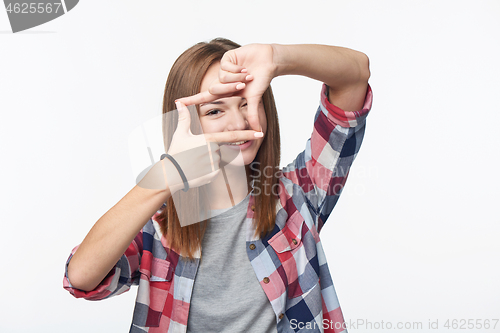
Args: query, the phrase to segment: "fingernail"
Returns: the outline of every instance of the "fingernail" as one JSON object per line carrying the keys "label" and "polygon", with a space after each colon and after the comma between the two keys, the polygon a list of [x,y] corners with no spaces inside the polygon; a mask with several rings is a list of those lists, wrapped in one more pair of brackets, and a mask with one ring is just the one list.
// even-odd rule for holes
{"label": "fingernail", "polygon": [[248,81],[253,79],[253,76],[252,75],[248,75],[244,78],[247,80],[248,80]]}
{"label": "fingernail", "polygon": [[237,85],[236,88],[236,89],[240,89],[239,90],[244,88],[245,86],[245,84],[243,83],[241,83]]}
{"label": "fingernail", "polygon": [[241,73],[246,73],[247,71],[247,69],[245,68],[241,70]]}
{"label": "fingernail", "polygon": [[263,137],[264,135],[264,133],[262,132],[258,132],[254,133],[254,136],[257,137]]}
{"label": "fingernail", "polygon": [[179,103],[176,99],[175,104],[177,108],[177,110],[180,110],[181,108],[180,101]]}

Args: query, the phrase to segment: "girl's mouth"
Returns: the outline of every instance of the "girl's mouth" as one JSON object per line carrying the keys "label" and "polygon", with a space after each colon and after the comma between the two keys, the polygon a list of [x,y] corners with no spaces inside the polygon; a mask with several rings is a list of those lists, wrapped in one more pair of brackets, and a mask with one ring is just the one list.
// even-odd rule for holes
{"label": "girl's mouth", "polygon": [[240,142],[230,143],[227,144],[231,145],[240,145],[245,143],[249,141],[241,141]]}
{"label": "girl's mouth", "polygon": [[246,141],[242,141],[231,143],[225,143],[226,146],[233,149],[245,149],[251,145],[252,143],[252,141],[250,140]]}

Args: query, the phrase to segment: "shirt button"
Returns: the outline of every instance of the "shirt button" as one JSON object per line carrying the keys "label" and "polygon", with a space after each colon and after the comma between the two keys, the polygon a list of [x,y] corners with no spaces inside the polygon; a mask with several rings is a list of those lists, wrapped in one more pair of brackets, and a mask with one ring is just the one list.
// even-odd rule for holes
{"label": "shirt button", "polygon": [[284,315],[283,313],[280,313],[279,318],[280,320],[283,319]]}
{"label": "shirt button", "polygon": [[296,245],[298,244],[296,243],[298,243],[296,239],[292,239],[293,244]]}
{"label": "shirt button", "polygon": [[263,280],[264,283],[267,284],[271,281],[270,280],[268,277],[265,277]]}
{"label": "shirt button", "polygon": [[255,207],[253,204],[251,207],[252,212],[253,211],[255,211]]}
{"label": "shirt button", "polygon": [[256,248],[255,244],[250,244],[249,247],[252,251],[253,250]]}

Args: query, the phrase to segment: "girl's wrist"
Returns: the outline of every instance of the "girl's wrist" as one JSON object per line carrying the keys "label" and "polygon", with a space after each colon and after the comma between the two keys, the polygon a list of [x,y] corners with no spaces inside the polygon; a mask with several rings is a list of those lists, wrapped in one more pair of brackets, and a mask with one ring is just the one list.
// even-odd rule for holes
{"label": "girl's wrist", "polygon": [[274,77],[285,75],[289,74],[291,70],[291,64],[289,51],[287,45],[277,44],[270,44],[272,48],[273,52],[273,63],[275,67],[274,72]]}
{"label": "girl's wrist", "polygon": [[166,185],[172,195],[185,187],[178,171],[171,161],[168,159],[162,159],[159,163],[163,163],[162,166],[164,170],[164,177]]}

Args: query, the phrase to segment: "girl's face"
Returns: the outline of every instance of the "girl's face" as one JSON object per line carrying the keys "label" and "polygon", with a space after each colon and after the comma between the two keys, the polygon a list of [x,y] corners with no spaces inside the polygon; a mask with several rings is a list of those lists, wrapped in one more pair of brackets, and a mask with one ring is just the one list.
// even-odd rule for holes
{"label": "girl's face", "polygon": [[[246,119],[247,115],[247,105],[246,100],[242,97],[234,96],[232,97],[222,98],[212,102],[200,105],[200,122],[204,133],[208,133],[241,130],[251,130]],[[244,164],[248,165],[254,160],[266,134],[267,126],[267,121],[265,111],[261,100],[259,104],[258,113],[260,123],[264,136],[255,140],[251,140],[237,146],[228,145],[224,145],[223,149],[232,149],[241,150],[243,158]],[[207,91],[211,83],[218,78],[220,63],[214,63],[207,71],[202,81],[201,87],[201,91]]]}

